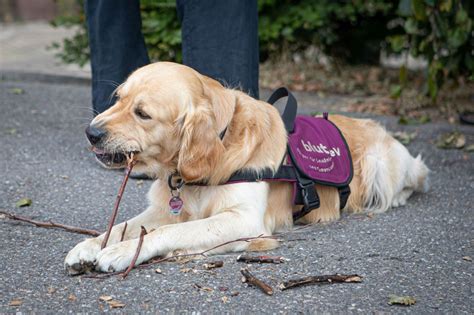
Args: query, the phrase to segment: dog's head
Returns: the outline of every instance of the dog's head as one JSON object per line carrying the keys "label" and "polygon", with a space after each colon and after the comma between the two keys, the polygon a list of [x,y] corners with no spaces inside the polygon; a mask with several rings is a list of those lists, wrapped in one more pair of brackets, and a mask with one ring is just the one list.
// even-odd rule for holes
{"label": "dog's head", "polygon": [[155,177],[165,177],[177,170],[186,181],[198,181],[207,178],[219,159],[224,149],[219,134],[225,129],[231,118],[234,107],[234,96],[217,82],[200,74],[188,67],[172,63],[160,62],[137,69],[117,90],[118,100],[112,107],[97,116],[86,129],[86,133],[98,160],[105,166],[111,168],[123,167],[127,162],[126,155],[133,152],[137,162],[135,169]]}

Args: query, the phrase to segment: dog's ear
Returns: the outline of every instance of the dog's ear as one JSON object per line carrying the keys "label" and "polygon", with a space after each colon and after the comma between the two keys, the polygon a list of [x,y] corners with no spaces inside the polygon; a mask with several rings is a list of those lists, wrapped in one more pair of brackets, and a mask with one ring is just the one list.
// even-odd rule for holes
{"label": "dog's ear", "polygon": [[211,173],[217,164],[225,148],[219,138],[216,123],[216,119],[211,106],[208,101],[202,101],[199,105],[195,106],[185,116],[181,131],[181,145],[178,157],[178,164],[177,169],[183,179],[187,182],[195,182],[204,181],[210,178]]}

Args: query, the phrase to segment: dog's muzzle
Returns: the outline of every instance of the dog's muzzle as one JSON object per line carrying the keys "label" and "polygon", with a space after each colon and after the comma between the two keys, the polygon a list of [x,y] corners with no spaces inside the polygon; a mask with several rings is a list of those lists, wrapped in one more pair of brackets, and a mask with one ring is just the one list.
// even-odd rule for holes
{"label": "dog's muzzle", "polygon": [[127,152],[109,152],[102,147],[108,133],[103,129],[89,125],[85,131],[87,138],[92,145],[91,149],[94,153],[99,161],[107,167],[120,167],[126,164],[127,158]]}

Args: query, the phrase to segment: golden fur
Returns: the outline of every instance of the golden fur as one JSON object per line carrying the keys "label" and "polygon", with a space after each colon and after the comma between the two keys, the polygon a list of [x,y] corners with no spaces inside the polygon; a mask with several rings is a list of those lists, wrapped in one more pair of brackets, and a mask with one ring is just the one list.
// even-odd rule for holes
{"label": "golden fur", "polygon": [[[129,221],[125,242],[118,242],[123,223],[114,228],[110,241],[112,245],[101,251],[98,245],[102,236],[78,244],[66,257],[66,269],[73,274],[83,271],[79,266],[85,261],[96,261],[96,268],[103,271],[120,270],[126,268],[133,255],[141,224],[155,231],[147,235],[139,262],[146,260],[156,255],[166,255],[176,250],[192,251],[205,249],[239,237],[270,234],[278,230],[289,229],[293,225],[292,212],[299,209],[292,204],[292,184],[282,182],[237,184],[213,186],[225,182],[235,171],[243,169],[261,170],[268,167],[277,170],[286,151],[287,135],[278,111],[271,105],[254,99],[242,92],[225,88],[217,82],[185,66],[172,63],[161,62],[146,66],[133,73],[117,91],[119,99],[113,107],[96,117],[91,124],[107,131],[107,138],[102,147],[110,152],[137,152],[136,170],[157,178],[149,193],[150,205],[143,214]],[[350,148],[354,165],[354,177],[350,185],[352,192],[345,209],[350,212],[371,211],[386,211],[390,206],[403,205],[412,192],[427,189],[426,181],[428,170],[419,157],[415,159],[409,155],[408,151],[375,122],[335,115],[329,118],[340,128]],[[340,218],[338,189],[316,185],[322,205],[301,219],[303,223],[326,222]],[[171,196],[166,180],[168,176],[177,171],[186,182],[208,181],[209,187],[185,186],[181,194],[185,207],[179,216],[170,215],[167,203]],[[229,245],[213,252],[269,249],[277,246],[276,240],[259,240],[249,243]],[[136,115],[137,107],[152,119],[142,119]],[[218,135],[226,128],[225,136],[222,141]]]}

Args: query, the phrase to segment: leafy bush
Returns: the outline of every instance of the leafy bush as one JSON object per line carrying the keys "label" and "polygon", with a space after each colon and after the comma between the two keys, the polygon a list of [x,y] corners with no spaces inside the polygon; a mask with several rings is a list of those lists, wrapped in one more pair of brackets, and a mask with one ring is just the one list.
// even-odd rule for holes
{"label": "leafy bush", "polygon": [[[427,82],[426,91],[434,101],[438,94],[439,89],[446,79],[452,78],[467,77],[472,81],[474,77],[474,55],[473,50],[474,44],[473,27],[474,3],[470,0],[400,0],[398,8],[399,18],[391,23],[398,29],[399,34],[388,37],[392,50],[398,53],[404,52],[416,57],[420,56],[428,60]],[[404,65],[400,70],[400,85],[395,87],[393,95],[398,97],[407,83],[407,72]]]}
{"label": "leafy bush", "polygon": [[[383,0],[373,0],[367,1],[361,0],[345,1],[323,0],[258,0],[260,52],[262,60],[284,53],[292,53],[303,50],[312,45],[318,46],[331,56],[354,63],[367,62],[373,63],[378,61],[380,46],[386,35],[385,25],[390,17],[389,13],[393,5]],[[181,61],[181,44],[180,25],[177,17],[175,0],[141,0],[142,29],[151,60],[162,60]],[[79,25],[80,27],[73,38],[65,40],[62,48],[58,43],[54,46],[61,49],[57,56],[67,63],[77,63],[83,66],[90,56],[87,45],[87,35],[84,15],[82,11],[77,17],[66,18],[60,17],[53,21],[53,25],[62,25],[68,27]]]}
{"label": "leafy bush", "polygon": [[358,0],[346,1],[324,0],[259,0],[259,36],[261,48],[261,54],[264,59],[269,56],[300,51],[312,45],[319,47],[329,56],[352,63],[376,63],[379,59],[380,45],[384,40],[387,33],[385,24],[391,19],[392,3],[384,0]]}
{"label": "leafy bush", "polygon": [[[316,46],[332,58],[352,63],[378,63],[381,46],[388,41],[391,50],[397,53],[406,52],[416,57],[420,56],[428,60],[427,85],[426,90],[434,100],[442,83],[448,78],[469,77],[473,79],[474,62],[473,49],[474,44],[473,29],[474,3],[470,0],[400,0],[397,6],[395,1],[373,0],[258,0],[260,52],[262,61],[268,58],[302,51],[311,46]],[[181,36],[175,0],[141,0],[142,22],[143,33],[151,60],[181,61]],[[77,17],[57,18],[52,25],[79,26],[75,36],[64,40],[63,45],[56,43],[54,47],[60,50],[56,55],[67,63],[76,63],[82,66],[89,60],[89,53],[84,14],[81,12]],[[398,97],[407,83],[407,69],[403,66],[400,70],[400,85],[395,87],[393,95]]]}

